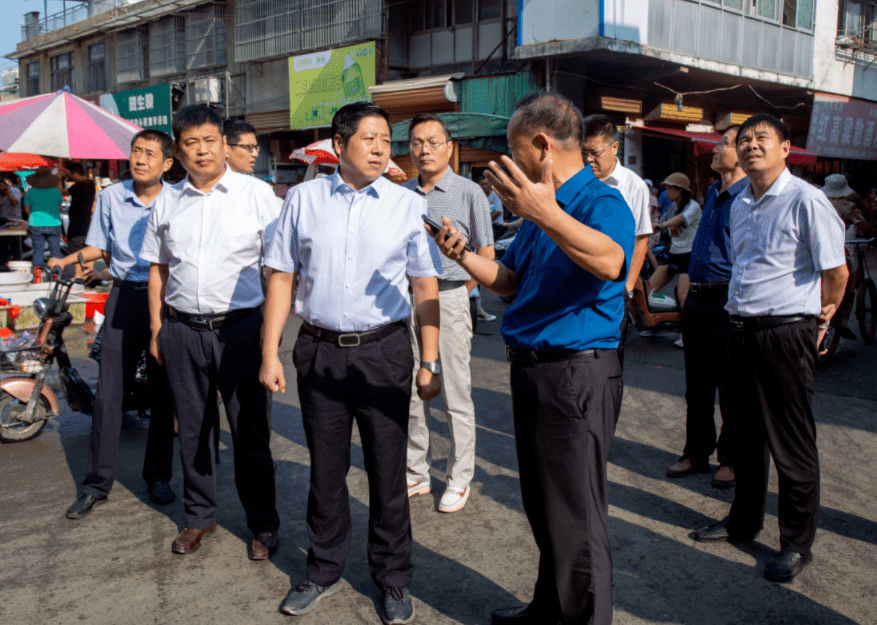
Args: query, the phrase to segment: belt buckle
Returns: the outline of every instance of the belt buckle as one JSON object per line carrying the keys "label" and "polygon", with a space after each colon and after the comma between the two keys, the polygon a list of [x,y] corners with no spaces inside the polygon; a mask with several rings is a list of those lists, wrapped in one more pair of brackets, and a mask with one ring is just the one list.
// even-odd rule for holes
{"label": "belt buckle", "polygon": [[[355,333],[350,333],[346,334],[342,334],[338,335],[337,341],[339,347],[355,347],[361,345],[361,340],[360,335]],[[349,339],[352,342],[348,342]]]}

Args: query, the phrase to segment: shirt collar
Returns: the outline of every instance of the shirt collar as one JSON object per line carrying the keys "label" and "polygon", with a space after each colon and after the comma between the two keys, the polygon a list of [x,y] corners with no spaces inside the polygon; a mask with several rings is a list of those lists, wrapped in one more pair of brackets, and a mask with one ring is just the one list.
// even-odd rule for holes
{"label": "shirt collar", "polygon": [[159,193],[150,205],[144,205],[143,203],[136,194],[134,190],[134,180],[128,180],[121,183],[122,195],[123,202],[130,200],[133,205],[145,208],[152,205],[165,190],[169,185],[163,180],[161,180],[161,189]]}
{"label": "shirt collar", "polygon": [[[221,178],[214,184],[210,191],[217,190],[226,193],[230,190],[234,174],[226,162],[225,171]],[[188,173],[183,182],[183,194],[186,195],[190,194],[203,195],[208,195],[194,187],[190,181]]]}
{"label": "shirt collar", "polygon": [[443,192],[447,192],[452,184],[453,183],[453,179],[456,175],[453,171],[449,164],[445,172],[439,181],[435,184],[433,188],[439,190]]}
{"label": "shirt collar", "polygon": [[621,178],[623,174],[622,170],[623,168],[618,157],[615,158],[616,163],[615,166],[610,174],[604,180],[605,184],[606,180],[612,179],[616,184],[621,182]]}
{"label": "shirt collar", "polygon": [[[329,178],[330,186],[330,195],[334,195],[340,189],[342,192],[353,191],[352,187],[345,182],[340,176],[339,167],[335,171]],[[366,187],[358,192],[364,192],[378,199],[386,189],[385,185],[390,184],[383,176],[380,176]]]}
{"label": "shirt collar", "polygon": [[590,165],[586,165],[571,178],[566,181],[557,190],[555,194],[556,200],[561,206],[565,207],[572,202],[583,187],[596,179],[593,174]]}
{"label": "shirt collar", "polygon": [[745,203],[750,204],[756,207],[763,202],[769,197],[778,196],[783,190],[791,179],[792,175],[786,167],[778,178],[774,182],[757,202],[754,199],[751,184],[747,182],[745,189],[741,194],[741,197]]}

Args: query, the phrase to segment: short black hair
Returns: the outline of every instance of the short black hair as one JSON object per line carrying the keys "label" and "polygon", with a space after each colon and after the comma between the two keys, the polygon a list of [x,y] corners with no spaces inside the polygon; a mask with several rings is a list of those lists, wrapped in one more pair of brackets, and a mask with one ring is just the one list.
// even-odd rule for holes
{"label": "short black hair", "polygon": [[223,125],[223,133],[227,139],[228,143],[238,143],[242,135],[250,133],[256,135],[256,129],[250,124],[242,120],[232,119],[225,119]]}
{"label": "short black hair", "polygon": [[447,124],[439,115],[432,113],[419,113],[410,122],[408,130],[408,137],[410,141],[414,128],[421,124],[429,122],[437,122],[441,127],[447,141],[453,141],[450,130]]}
{"label": "short black hair", "polygon": [[775,116],[765,113],[761,113],[748,118],[741,125],[738,133],[738,137],[751,128],[762,125],[768,126],[774,129],[782,142],[790,141],[791,134],[787,125]]}
{"label": "short black hair", "polygon": [[601,114],[594,114],[583,118],[583,141],[593,137],[604,137],[611,143],[618,141],[618,129],[616,125],[608,116]]}
{"label": "short black hair", "polygon": [[132,149],[136,140],[141,139],[160,142],[162,153],[165,159],[174,159],[173,143],[171,137],[166,133],[162,131],[154,129],[144,129],[135,134],[131,141]]}
{"label": "short black hair", "polygon": [[69,172],[80,175],[84,175],[85,171],[82,165],[78,163],[72,163],[68,169]]}
{"label": "short black hair", "polygon": [[219,114],[207,107],[202,105],[192,105],[181,108],[174,117],[172,123],[172,130],[175,142],[179,143],[181,133],[188,129],[199,127],[205,125],[215,125],[218,129],[221,136],[223,133],[223,122]]}
{"label": "short black hair", "polygon": [[516,123],[521,130],[532,132],[538,130],[542,130],[556,140],[574,142],[580,145],[582,141],[582,116],[577,107],[567,98],[557,93],[546,91],[536,91],[524,96],[516,103],[514,116],[518,117]]}
{"label": "short black hair", "polygon": [[367,117],[378,117],[384,119],[389,127],[391,127],[390,116],[382,107],[367,101],[362,101],[345,105],[338,110],[333,117],[332,121],[331,132],[334,147],[334,137],[339,134],[342,138],[342,145],[346,145],[349,140],[357,131],[361,120]]}

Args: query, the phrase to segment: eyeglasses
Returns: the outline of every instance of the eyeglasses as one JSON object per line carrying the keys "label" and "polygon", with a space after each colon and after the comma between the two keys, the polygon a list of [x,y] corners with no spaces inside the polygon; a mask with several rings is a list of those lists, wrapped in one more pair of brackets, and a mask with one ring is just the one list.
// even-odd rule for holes
{"label": "eyeglasses", "polygon": [[259,146],[255,144],[228,144],[229,146],[236,147],[240,147],[250,153],[254,154],[258,154],[260,150]]}
{"label": "eyeglasses", "polygon": [[423,141],[415,140],[416,141],[411,141],[409,145],[412,152],[418,152],[422,150],[424,146],[428,146],[432,150],[437,150],[441,146],[445,144],[449,143],[449,141],[440,142],[436,141],[429,141],[425,143]]}
{"label": "eyeglasses", "polygon": [[601,156],[617,142],[613,142],[607,146],[602,150],[598,152],[591,150],[583,149],[582,152],[583,157],[586,159],[596,160]]}

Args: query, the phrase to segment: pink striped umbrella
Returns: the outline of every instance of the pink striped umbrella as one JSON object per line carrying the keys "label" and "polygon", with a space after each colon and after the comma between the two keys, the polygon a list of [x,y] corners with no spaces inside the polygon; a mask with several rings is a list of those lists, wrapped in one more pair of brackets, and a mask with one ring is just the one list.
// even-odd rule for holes
{"label": "pink striped umbrella", "polygon": [[0,104],[0,148],[8,152],[37,154],[59,158],[129,159],[131,139],[141,128],[108,112],[101,108],[63,90],[56,93],[40,95]]}
{"label": "pink striped umbrella", "polygon": [[[300,160],[310,164],[323,164],[332,166],[336,166],[340,163],[336,154],[335,155],[333,144],[331,139],[326,139],[313,143],[303,148],[298,148],[290,154],[290,158]],[[384,173],[390,176],[400,176],[405,179],[407,179],[405,172],[390,159]]]}

